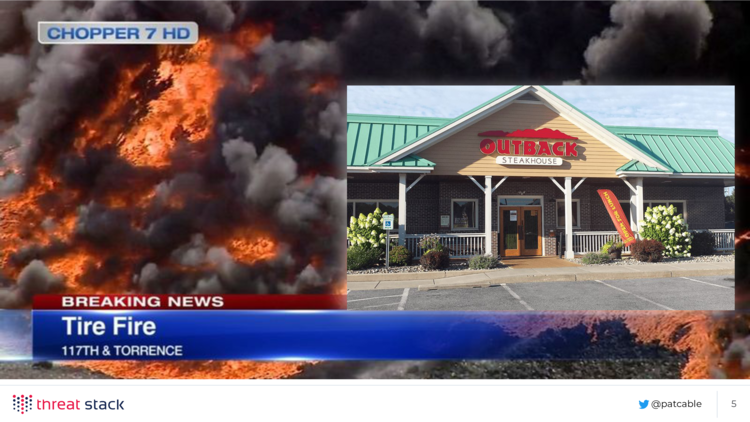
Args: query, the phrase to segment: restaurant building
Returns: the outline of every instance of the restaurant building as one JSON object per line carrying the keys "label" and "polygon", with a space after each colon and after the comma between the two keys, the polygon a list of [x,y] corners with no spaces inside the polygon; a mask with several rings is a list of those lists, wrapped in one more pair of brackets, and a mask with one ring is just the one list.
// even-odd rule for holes
{"label": "restaurant building", "polygon": [[514,256],[575,255],[597,250],[617,231],[596,190],[609,189],[616,195],[635,232],[647,206],[674,205],[684,216],[690,230],[709,230],[714,233],[719,251],[733,249],[734,231],[724,228],[724,188],[734,185],[735,147],[715,130],[609,126],[597,121],[543,86],[517,86],[453,119],[381,115],[347,114],[347,134],[348,216],[370,213],[377,207],[396,216],[399,244],[406,245],[416,257],[422,254],[417,241],[426,234],[437,233],[457,258],[482,253],[503,257]]}

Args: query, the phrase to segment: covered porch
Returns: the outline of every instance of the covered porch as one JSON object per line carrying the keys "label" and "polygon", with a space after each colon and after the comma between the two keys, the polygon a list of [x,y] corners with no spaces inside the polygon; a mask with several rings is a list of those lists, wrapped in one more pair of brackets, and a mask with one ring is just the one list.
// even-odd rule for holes
{"label": "covered porch", "polygon": [[[596,189],[610,189],[616,195],[635,233],[646,207],[661,205],[674,205],[685,217],[691,232],[707,231],[713,234],[717,252],[731,251],[734,247],[734,229],[724,229],[723,190],[728,183],[724,178],[697,178],[643,177],[622,176],[617,178],[489,176],[449,176],[431,175],[428,170],[406,172],[349,173],[348,202],[347,216],[370,212],[378,207],[397,216],[398,233],[391,234],[392,242],[405,246],[418,259],[424,252],[418,245],[423,236],[436,233],[454,258],[464,258],[479,254],[499,256],[563,256],[567,258],[599,250],[613,236],[618,236]],[[510,246],[517,246],[517,255]]]}

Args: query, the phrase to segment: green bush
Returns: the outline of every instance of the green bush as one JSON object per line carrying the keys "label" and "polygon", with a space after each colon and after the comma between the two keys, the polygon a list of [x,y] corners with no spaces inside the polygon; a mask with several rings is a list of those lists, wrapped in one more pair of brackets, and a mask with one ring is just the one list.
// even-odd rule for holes
{"label": "green bush", "polygon": [[444,269],[449,267],[450,261],[450,257],[448,252],[442,251],[437,251],[433,250],[424,254],[420,259],[420,263],[425,270],[439,270]]}
{"label": "green bush", "polygon": [[696,256],[705,255],[710,255],[715,253],[715,239],[712,233],[707,231],[700,231],[693,234],[691,249],[691,253]]}
{"label": "green bush", "polygon": [[651,239],[645,239],[643,240],[637,240],[631,247],[631,253],[633,258],[642,262],[658,262],[662,260],[665,247],[661,242]]}
{"label": "green bush", "polygon": [[471,257],[469,261],[469,268],[475,270],[490,269],[496,267],[498,263],[498,259],[494,256],[480,255],[476,255]]}
{"label": "green bush", "polygon": [[590,252],[585,255],[582,259],[582,263],[586,265],[598,264],[602,264],[609,263],[611,260],[609,254],[605,253]]}
{"label": "green bush", "polygon": [[378,207],[374,212],[367,215],[361,213],[357,219],[353,215],[350,219],[350,225],[347,229],[347,237],[352,246],[357,246],[368,249],[371,248],[377,248],[384,252],[386,241],[386,236],[385,232],[382,228],[382,217],[389,214],[383,213]]}
{"label": "green bush", "polygon": [[615,251],[610,252],[610,249],[614,247],[614,249],[618,249],[622,250],[624,244],[620,241],[618,241],[618,236],[612,236],[602,247],[600,251],[601,254],[607,254],[612,253]]}
{"label": "green bush", "polygon": [[360,246],[351,246],[347,252],[347,269],[354,271],[369,268],[377,264],[381,257],[383,252],[380,248],[368,248]]}
{"label": "green bush", "polygon": [[403,266],[411,264],[412,257],[411,253],[406,247],[402,246],[394,246],[389,253],[389,262],[391,266]]}
{"label": "green bush", "polygon": [[639,222],[640,229],[639,233],[642,239],[658,240],[664,246],[664,255],[670,257],[690,257],[692,235],[688,232],[688,228],[681,214],[676,214],[676,208],[671,205],[669,207],[661,206],[647,208],[644,215],[644,219]]}
{"label": "green bush", "polygon": [[425,254],[430,251],[443,251],[444,247],[440,241],[440,236],[436,234],[432,234],[424,236],[420,240],[419,245],[425,252]]}

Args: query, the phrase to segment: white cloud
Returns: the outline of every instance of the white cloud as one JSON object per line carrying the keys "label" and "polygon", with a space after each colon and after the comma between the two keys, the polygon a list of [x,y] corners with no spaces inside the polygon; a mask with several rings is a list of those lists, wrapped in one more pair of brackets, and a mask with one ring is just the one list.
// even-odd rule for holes
{"label": "white cloud", "polygon": [[[563,98],[603,124],[610,125],[717,129],[720,135],[731,142],[735,140],[734,118],[735,114],[735,95],[733,86],[580,86],[566,85],[547,87]],[[356,113],[440,117],[455,117],[508,90],[510,86],[348,86],[347,113]]]}

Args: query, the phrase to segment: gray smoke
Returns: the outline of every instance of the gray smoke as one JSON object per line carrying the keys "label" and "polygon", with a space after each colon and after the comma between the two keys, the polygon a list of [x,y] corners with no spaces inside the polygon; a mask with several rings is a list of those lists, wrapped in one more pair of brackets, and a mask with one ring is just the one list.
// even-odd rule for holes
{"label": "gray smoke", "polygon": [[87,240],[98,246],[106,246],[132,240],[138,234],[132,231],[131,224],[131,217],[126,211],[118,209],[110,209],[98,203],[92,202],[87,205],[79,206],[77,218],[74,231],[77,237]]}
{"label": "gray smoke", "polygon": [[35,294],[44,294],[52,291],[61,286],[63,281],[62,277],[52,274],[43,262],[39,260],[32,260],[20,273],[18,279],[15,285],[5,288],[0,288],[0,309],[10,309],[28,306]]}
{"label": "gray smoke", "polygon": [[246,184],[244,191],[246,198],[257,205],[269,207],[274,205],[286,195],[288,185],[297,178],[297,162],[282,148],[272,145],[267,146],[259,158],[254,145],[243,141],[235,139],[224,144],[222,152],[227,162],[228,168],[243,179]]}
{"label": "gray smoke", "polygon": [[593,38],[584,54],[586,65],[582,73],[586,80],[599,83],[618,81],[624,78],[641,79],[645,77],[670,77],[677,76],[689,70],[696,64],[704,49],[707,36],[712,26],[712,15],[707,5],[702,2],[619,2],[612,6],[610,13],[614,26],[608,27],[597,37]]}
{"label": "gray smoke", "polygon": [[142,268],[140,273],[135,279],[136,284],[139,286],[141,291],[148,292],[158,291],[158,285],[159,270],[158,266],[154,263],[148,263]]}
{"label": "gray smoke", "polygon": [[230,3],[232,2],[213,0],[208,0],[206,1],[191,1],[187,4],[179,1],[144,1],[143,4],[148,6],[161,15],[164,20],[179,21],[193,21],[197,22],[202,30],[209,30],[221,32],[225,32],[231,29],[235,22],[237,17]]}
{"label": "gray smoke", "polygon": [[[430,66],[440,66],[441,56],[446,52],[454,60],[470,66],[485,67],[493,66],[510,53],[511,44],[507,27],[497,18],[491,9],[480,6],[477,1],[461,2],[432,2],[424,12],[416,2],[371,2],[364,10],[352,13],[344,24],[344,29],[337,39],[337,44],[342,55],[345,74],[374,75],[391,75],[420,70],[430,73]],[[436,46],[437,50],[430,50]]]}
{"label": "gray smoke", "polygon": [[25,58],[19,55],[12,54],[0,55],[0,86],[0,103],[21,98],[25,92],[28,79],[28,65]]}
{"label": "gray smoke", "polygon": [[[95,76],[100,64],[108,57],[100,47],[80,45],[56,45],[42,54],[28,56],[32,61],[25,65],[32,69],[26,98],[17,111],[17,118],[13,126],[0,135],[0,173],[7,173],[0,181],[0,196],[11,194],[21,188],[29,171],[40,151],[40,143],[65,124],[82,103],[81,92],[86,92],[85,86],[95,81]],[[137,18],[132,2],[100,2],[87,9],[78,8],[78,3],[54,2],[39,2],[23,12],[28,34],[35,34],[39,20],[61,21],[70,20],[132,20]]]}
{"label": "gray smoke", "polygon": [[172,253],[172,260],[180,265],[190,267],[197,267],[206,263],[207,253],[209,246],[201,233],[193,235],[189,243],[181,246]]}
{"label": "gray smoke", "polygon": [[205,190],[205,185],[202,175],[195,173],[183,173],[176,176],[170,180],[159,183],[156,187],[155,204],[159,206],[163,206],[167,204],[172,197],[182,197],[189,196],[197,192]]}
{"label": "gray smoke", "polygon": [[4,2],[0,3],[0,52],[13,47],[13,42],[17,40],[23,26],[23,10],[28,6],[28,2],[18,1],[20,2]]}
{"label": "gray smoke", "polygon": [[219,294],[224,293],[224,289],[217,275],[213,275],[207,278],[201,279],[197,282],[195,289],[192,294]]}
{"label": "gray smoke", "polygon": [[494,66],[499,60],[510,52],[511,45],[508,30],[498,19],[490,9],[479,6],[477,1],[450,2],[442,2],[438,1],[432,3],[427,10],[427,18],[424,25],[423,36],[428,40],[435,40],[441,42],[455,59],[464,62],[470,62],[477,59],[479,65],[486,67]]}
{"label": "gray smoke", "polygon": [[321,72],[336,68],[337,62],[333,45],[320,39],[313,39],[296,42],[284,41],[276,41],[271,37],[267,37],[254,49],[260,58],[258,67],[264,74],[273,74],[281,67],[290,68],[299,71],[312,71]]}

